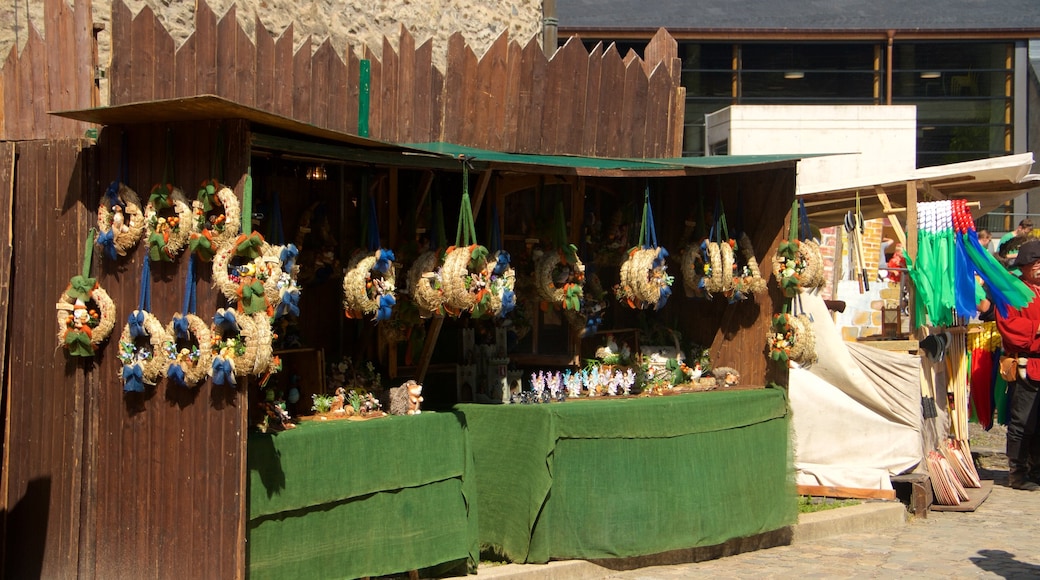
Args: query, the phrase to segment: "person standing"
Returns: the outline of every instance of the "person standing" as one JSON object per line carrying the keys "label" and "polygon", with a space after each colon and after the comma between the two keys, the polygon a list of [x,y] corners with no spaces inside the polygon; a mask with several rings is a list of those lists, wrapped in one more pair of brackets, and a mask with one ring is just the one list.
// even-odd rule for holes
{"label": "person standing", "polygon": [[[1009,383],[1009,417],[1007,431],[1007,456],[1009,464],[1008,484],[1011,488],[1032,491],[1040,490],[1040,430],[1037,425],[1040,421],[1040,311],[1040,300],[1034,298],[1025,306],[1019,309],[1009,308],[1006,317],[997,312],[997,327],[1002,339],[1005,353],[1018,359],[1018,378]],[[1012,265],[1020,270],[1022,280],[1040,297],[1040,240],[1032,240],[1022,245]]]}
{"label": "person standing", "polygon": [[1019,222],[1018,226],[1012,231],[1005,234],[1000,238],[998,246],[998,251],[1009,241],[1017,236],[1029,236],[1032,234],[1033,224],[1029,218],[1025,218]]}

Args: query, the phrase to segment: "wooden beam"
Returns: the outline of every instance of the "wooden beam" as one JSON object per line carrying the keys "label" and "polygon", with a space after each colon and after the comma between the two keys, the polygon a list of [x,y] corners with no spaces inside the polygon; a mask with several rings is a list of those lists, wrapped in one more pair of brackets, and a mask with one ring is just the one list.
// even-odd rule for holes
{"label": "wooden beam", "polygon": [[493,171],[490,169],[481,173],[476,189],[476,194],[472,202],[472,213],[475,220],[478,215],[483,202],[484,197],[492,178]]}
{"label": "wooden beam", "polygon": [[797,493],[801,495],[840,498],[871,499],[896,500],[896,494],[894,490],[869,489],[834,486],[817,486],[797,485]]}
{"label": "wooden beam", "polygon": [[[892,214],[895,213],[887,194],[883,188],[875,186],[875,191],[878,198],[890,223],[895,231],[897,239],[905,249],[907,242],[905,233],[898,219]],[[905,208],[900,208],[901,211],[905,211]]]}
{"label": "wooden beam", "polygon": [[421,384],[423,381],[428,370],[434,349],[444,322],[444,316],[438,316],[433,318],[427,333],[424,343],[418,366],[415,380]]}
{"label": "wooden beam", "polygon": [[419,189],[420,196],[416,204],[415,213],[415,217],[418,218],[420,214],[431,189],[434,179],[435,173],[431,170],[425,170]]}
{"label": "wooden beam", "polygon": [[918,190],[923,190],[932,201],[945,201],[949,199],[945,194],[930,183],[922,180],[915,183]]}

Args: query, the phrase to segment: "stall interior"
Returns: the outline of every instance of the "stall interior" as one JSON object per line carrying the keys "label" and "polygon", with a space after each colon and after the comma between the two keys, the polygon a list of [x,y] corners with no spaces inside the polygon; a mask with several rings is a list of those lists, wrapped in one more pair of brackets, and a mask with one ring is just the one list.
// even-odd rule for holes
{"label": "stall interior", "polygon": [[[713,366],[737,371],[728,386],[759,387],[786,379],[766,364],[759,332],[749,341],[742,331],[755,326],[777,298],[765,291],[758,296],[707,296],[684,279],[682,261],[703,242],[716,239],[740,251],[735,239],[747,238],[751,255],[769,276],[768,265],[789,207],[781,203],[744,203],[783,186],[772,173],[723,174],[672,178],[604,178],[468,169],[461,160],[456,171],[354,164],[331,158],[302,156],[253,148],[253,227],[274,244],[294,243],[298,251],[299,313],[277,319],[273,346],[282,363],[281,372],[263,378],[259,389],[250,389],[252,421],[263,421],[263,401],[281,401],[291,417],[308,417],[346,403],[341,397],[371,394],[385,408],[390,388],[414,379],[423,385],[423,409],[446,410],[461,402],[509,403],[531,391],[539,373],[577,373],[602,363],[646,371],[657,361],[662,382],[694,384],[699,377],[710,379]],[[491,253],[506,252],[515,276],[515,301],[511,309],[477,315],[445,308],[433,316],[417,306],[412,268],[427,251],[443,256],[446,249],[476,241]],[[389,250],[393,253],[391,275],[395,303],[384,313],[350,312],[344,303],[344,272],[363,255]],[[670,271],[671,300],[663,293],[659,304],[635,304],[617,295],[623,263],[651,232]],[[584,291],[568,309],[566,291],[576,280]],[[569,249],[578,261],[557,260],[547,259]],[[643,372],[630,395],[649,388]],[[466,226],[465,214],[472,213],[472,231]],[[472,211],[462,212],[465,199]]]}

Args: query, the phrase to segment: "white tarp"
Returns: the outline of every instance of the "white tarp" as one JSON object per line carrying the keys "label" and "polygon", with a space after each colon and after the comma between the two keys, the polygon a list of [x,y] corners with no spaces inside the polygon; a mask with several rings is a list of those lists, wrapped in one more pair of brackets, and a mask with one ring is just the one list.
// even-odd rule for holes
{"label": "white tarp", "polygon": [[843,340],[820,296],[803,294],[801,298],[803,310],[812,317],[819,361],[809,368],[791,368],[789,390],[795,440],[795,464],[798,485],[845,487],[867,489],[893,489],[889,477],[912,470],[924,459],[923,451],[920,373],[922,361],[916,356],[895,353]]}

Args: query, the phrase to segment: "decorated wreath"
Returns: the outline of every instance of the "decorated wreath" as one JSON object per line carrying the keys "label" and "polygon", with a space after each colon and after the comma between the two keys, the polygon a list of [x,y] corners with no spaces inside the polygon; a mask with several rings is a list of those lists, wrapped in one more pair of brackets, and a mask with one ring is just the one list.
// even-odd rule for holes
{"label": "decorated wreath", "polygon": [[407,289],[422,318],[443,314],[445,299],[441,277],[440,252],[432,249],[419,255],[409,269],[407,276]]}
{"label": "decorated wreath", "polygon": [[121,378],[124,384],[124,392],[143,392],[146,385],[154,385],[163,375],[167,360],[163,353],[163,345],[167,341],[165,329],[157,318],[146,310],[138,309],[131,313],[121,335],[119,343],[118,358],[122,366]]}
{"label": "decorated wreath", "polygon": [[394,252],[381,248],[373,252],[358,252],[351,258],[343,281],[344,305],[347,318],[360,318],[367,315],[374,315],[376,321],[388,320],[396,303],[396,270],[393,264]]}
{"label": "decorated wreath", "polygon": [[71,278],[69,284],[56,303],[58,331],[58,343],[73,356],[92,357],[101,343],[108,338],[114,328],[117,308],[108,293],[90,276],[94,231],[91,230],[86,241],[84,261],[82,273]]}
{"label": "decorated wreath", "polygon": [[282,271],[281,263],[275,252],[258,232],[242,233],[229,244],[220,248],[213,260],[213,282],[229,302],[235,303],[239,311],[248,314],[262,312],[273,315],[281,295],[279,287]]}
{"label": "decorated wreath", "polygon": [[796,315],[787,312],[786,305],[782,312],[773,316],[770,329],[767,333],[767,348],[770,359],[783,364],[796,363],[805,367],[818,361],[815,346],[815,333],[812,327],[811,319],[804,313]]}
{"label": "decorated wreath", "polygon": [[579,311],[584,291],[585,275],[585,266],[577,255],[577,248],[572,244],[559,249],[546,252],[536,260],[535,281],[537,291],[541,299],[564,310]]}
{"label": "decorated wreath", "polygon": [[166,376],[184,386],[191,387],[196,386],[203,381],[210,371],[212,362],[211,334],[209,325],[194,313],[196,306],[196,256],[190,256],[186,280],[183,313],[176,313],[166,328],[166,340],[163,344],[163,353],[167,361]]}
{"label": "decorated wreath", "polygon": [[278,271],[272,270],[272,276],[277,276],[274,286],[274,292],[268,294],[268,286],[265,284],[265,295],[274,306],[274,319],[276,320],[284,316],[299,316],[299,310],[300,288],[298,280],[299,266],[296,262],[300,252],[294,244],[290,243],[284,246],[270,246],[265,256],[267,264],[273,264],[273,258],[277,259]]}
{"label": "decorated wreath", "polygon": [[[708,283],[712,278],[714,270],[713,265],[713,254],[716,260],[721,266],[721,256],[718,251],[716,243],[705,238],[698,243],[690,245],[683,250],[681,269],[684,285],[684,289],[687,296],[701,298],[710,298],[711,296],[708,290]],[[714,245],[714,251],[710,250]]]}
{"label": "decorated wreath", "polygon": [[737,239],[737,245],[741,259],[735,263],[736,271],[733,279],[734,299],[745,299],[763,292],[767,289],[767,281],[762,277],[754,249],[749,238],[746,233],[742,232]]}
{"label": "decorated wreath", "polygon": [[104,249],[105,255],[111,259],[116,259],[120,256],[124,256],[140,241],[145,229],[145,220],[137,194],[122,182],[112,182],[102,197],[98,211],[98,229],[100,233],[96,241]]}
{"label": "decorated wreath", "polygon": [[272,340],[273,337],[269,320],[263,313],[247,314],[237,313],[232,309],[218,309],[211,330],[211,346],[212,360],[209,371],[215,385],[236,385],[238,377],[253,375],[259,376],[277,370],[281,364],[273,354]]}
{"label": "decorated wreath", "polygon": [[[800,209],[797,199],[792,206],[789,241],[780,243],[776,255],[772,258],[773,273],[786,297],[795,297],[802,289],[814,290],[823,286],[825,282],[822,257],[818,243],[812,240],[804,205]],[[799,215],[801,215],[801,229],[799,225]]]}
{"label": "decorated wreath", "polygon": [[242,216],[239,201],[233,190],[214,179],[205,181],[192,204],[192,224],[189,239],[189,250],[207,262],[212,259],[220,248],[230,243],[238,236]]}
{"label": "decorated wreath", "polygon": [[172,261],[186,246],[192,225],[192,211],[182,191],[171,184],[158,184],[152,188],[145,210],[146,237],[149,248],[149,258],[153,261]]}
{"label": "decorated wreath", "polygon": [[671,287],[675,278],[667,274],[667,250],[657,245],[657,241],[648,187],[645,194],[639,245],[629,251],[627,260],[622,263],[620,270],[620,281],[615,290],[616,297],[623,303],[634,309],[641,309],[653,306],[655,310],[662,309],[671,293]]}

